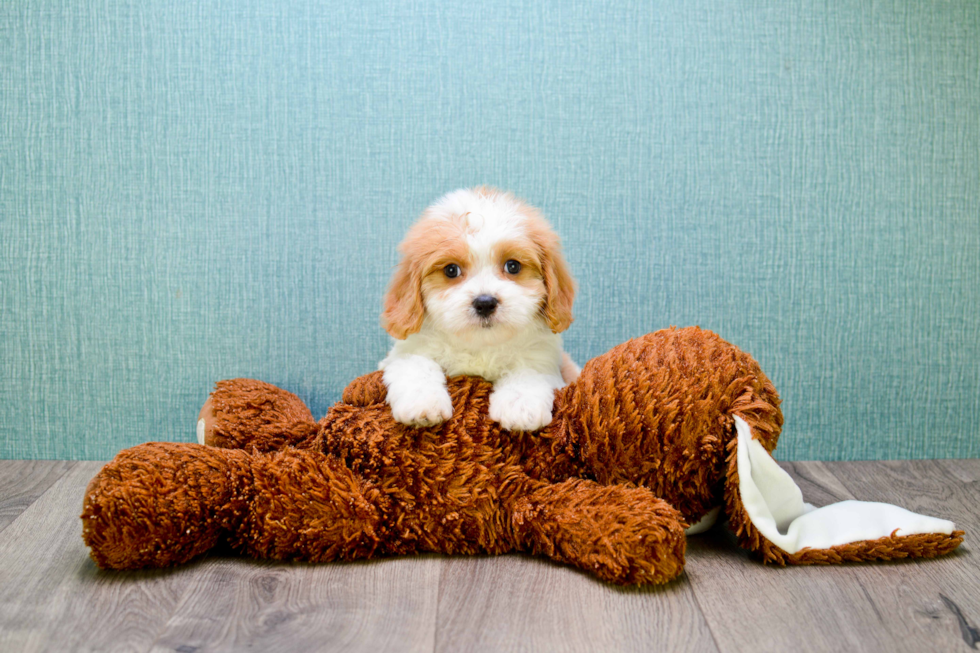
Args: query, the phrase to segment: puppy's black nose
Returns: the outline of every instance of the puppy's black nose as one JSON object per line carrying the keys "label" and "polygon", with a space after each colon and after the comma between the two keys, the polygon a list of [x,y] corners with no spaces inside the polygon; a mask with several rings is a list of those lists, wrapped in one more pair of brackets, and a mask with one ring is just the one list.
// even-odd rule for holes
{"label": "puppy's black nose", "polygon": [[473,300],[472,304],[479,317],[483,318],[487,318],[493,313],[499,302],[497,298],[490,295],[480,295]]}

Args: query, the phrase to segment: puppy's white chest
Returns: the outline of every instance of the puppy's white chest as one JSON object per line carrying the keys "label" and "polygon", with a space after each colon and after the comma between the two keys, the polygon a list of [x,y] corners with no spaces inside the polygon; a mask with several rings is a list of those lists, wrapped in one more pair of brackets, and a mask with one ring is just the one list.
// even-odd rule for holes
{"label": "puppy's white chest", "polygon": [[464,375],[471,375],[480,376],[492,382],[498,380],[503,372],[514,367],[516,362],[515,356],[496,348],[471,351],[466,350],[449,352],[443,359],[437,361],[443,368],[447,376]]}

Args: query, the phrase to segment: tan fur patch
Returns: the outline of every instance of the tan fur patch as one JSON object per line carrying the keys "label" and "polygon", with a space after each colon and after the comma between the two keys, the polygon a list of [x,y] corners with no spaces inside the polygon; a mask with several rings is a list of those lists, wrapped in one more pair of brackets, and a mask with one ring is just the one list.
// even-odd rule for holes
{"label": "tan fur patch", "polygon": [[542,275],[547,294],[542,310],[549,326],[556,334],[568,329],[573,320],[572,309],[576,288],[576,284],[561,253],[560,239],[537,209],[521,203],[522,211],[526,218],[525,228],[540,257]]}
{"label": "tan fur patch", "polygon": [[[470,264],[469,251],[461,223],[429,216],[423,218],[412,226],[399,247],[402,259],[394,273],[386,295],[382,317],[382,325],[394,338],[403,339],[420,329],[424,318],[423,284],[432,285],[434,293],[464,278],[466,269]],[[456,279],[449,279],[442,272],[443,268],[451,263],[457,263],[465,273]]]}

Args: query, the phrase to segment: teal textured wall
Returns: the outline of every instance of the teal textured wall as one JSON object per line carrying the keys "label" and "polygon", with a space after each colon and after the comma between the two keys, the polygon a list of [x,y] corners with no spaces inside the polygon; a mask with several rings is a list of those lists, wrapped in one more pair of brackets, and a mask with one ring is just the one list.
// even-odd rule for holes
{"label": "teal textured wall", "polygon": [[562,236],[582,290],[566,346],[581,362],[632,336],[673,324],[709,327],[756,356],[781,390],[787,422],[779,455],[788,459],[980,457],[980,4],[974,2],[640,1],[426,2],[261,0],[108,2],[31,0],[0,5],[0,457],[104,458],[143,440],[191,440],[197,411],[214,380],[245,374],[294,390],[322,414],[350,378],[374,368],[388,346],[377,315],[399,237],[424,206],[447,190],[483,182],[510,189],[544,209]]}

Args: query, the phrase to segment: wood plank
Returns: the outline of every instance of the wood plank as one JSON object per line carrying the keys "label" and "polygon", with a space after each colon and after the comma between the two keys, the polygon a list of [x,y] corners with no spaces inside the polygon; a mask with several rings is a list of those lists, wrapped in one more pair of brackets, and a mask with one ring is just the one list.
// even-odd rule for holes
{"label": "wood plank", "polygon": [[[919,642],[922,650],[964,650],[977,647],[980,642],[980,562],[977,555],[976,537],[980,530],[980,466],[976,462],[926,461],[835,463],[834,472],[851,491],[861,499],[894,503],[914,511],[953,520],[959,528],[966,531],[966,539],[956,552],[938,559],[861,566],[859,579],[879,611],[894,630],[908,642]],[[964,481],[959,475],[964,475],[973,480]]]}
{"label": "wood plank", "polygon": [[966,483],[974,483],[980,480],[980,459],[949,459],[937,461],[940,465],[955,477]]}
{"label": "wood plank", "polygon": [[[764,566],[737,547],[734,536],[725,528],[718,527],[690,541],[687,570],[696,597],[720,649],[724,651],[819,651],[836,650],[859,651],[910,651],[933,650],[934,640],[913,636],[891,615],[883,613],[879,603],[869,598],[866,580],[869,574],[889,574],[895,565],[861,565],[778,567]],[[816,505],[853,497],[847,486],[836,477],[836,463],[794,463],[783,465],[803,489],[804,499]]]}
{"label": "wood plank", "polygon": [[543,559],[520,555],[447,559],[439,594],[439,609],[435,651],[665,651],[684,650],[717,651],[686,578],[658,587],[624,589],[601,582],[584,573]]}
{"label": "wood plank", "polygon": [[441,558],[428,556],[375,561],[313,565],[281,563],[217,557],[206,561],[196,573],[195,583],[154,644],[153,651],[236,651],[250,649],[269,651],[431,651],[433,647]]}
{"label": "wood plank", "polygon": [[0,460],[0,531],[4,530],[18,516],[73,466],[74,462],[64,461]]}
{"label": "wood plank", "polygon": [[90,559],[81,538],[81,523],[79,518],[84,488],[103,463],[81,462],[74,466],[0,534],[0,651],[62,650],[147,650],[163,624],[173,611],[195,573],[193,565],[181,569],[125,573],[99,571]]}

